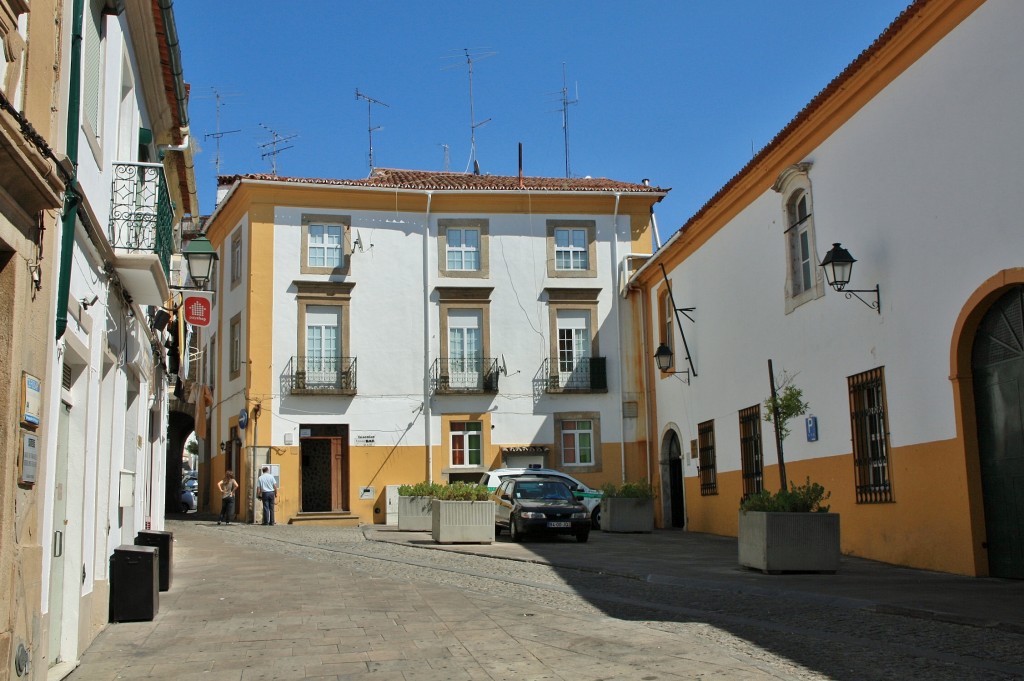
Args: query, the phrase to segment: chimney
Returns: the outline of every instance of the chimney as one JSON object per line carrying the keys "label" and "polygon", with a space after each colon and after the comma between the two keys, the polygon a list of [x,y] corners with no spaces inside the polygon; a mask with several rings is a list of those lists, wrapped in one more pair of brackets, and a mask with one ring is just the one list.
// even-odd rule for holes
{"label": "chimney", "polygon": [[520,189],[524,188],[523,173],[523,144],[520,142],[518,145],[518,171],[519,187]]}

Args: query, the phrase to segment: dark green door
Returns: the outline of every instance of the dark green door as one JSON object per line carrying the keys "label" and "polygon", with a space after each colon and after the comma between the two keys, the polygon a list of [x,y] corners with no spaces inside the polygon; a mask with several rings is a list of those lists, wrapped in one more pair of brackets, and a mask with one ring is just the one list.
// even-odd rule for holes
{"label": "dark green door", "polygon": [[1024,286],[1017,286],[1001,297],[983,318],[974,341],[972,362],[990,574],[997,577],[1024,578]]}

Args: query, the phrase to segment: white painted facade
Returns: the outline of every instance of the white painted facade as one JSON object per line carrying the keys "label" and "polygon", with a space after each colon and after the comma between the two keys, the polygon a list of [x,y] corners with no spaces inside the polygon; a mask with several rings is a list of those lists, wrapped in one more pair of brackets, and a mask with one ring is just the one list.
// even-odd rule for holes
{"label": "white painted facade", "polygon": [[[843,514],[844,550],[890,561],[956,570],[925,546],[943,535],[948,519],[925,488],[943,479],[943,471],[920,469],[928,463],[908,450],[965,437],[951,379],[959,324],[975,303],[970,302],[994,276],[1024,266],[1024,195],[1018,190],[1024,172],[1024,136],[1015,115],[1024,105],[1024,50],[1018,41],[1024,6],[1011,0],[989,0],[971,14],[822,140],[785,164],[808,163],[815,249],[811,257],[818,264],[834,242],[841,242],[857,260],[848,289],[880,288],[881,314],[824,285],[824,295],[786,311],[786,195],[769,187],[775,176],[763,178],[763,190],[725,222],[708,228],[711,236],[697,247],[685,231],[670,240],[645,269],[652,270],[686,250],[683,260],[667,269],[678,306],[696,306],[696,323],[683,320],[683,330],[698,373],[687,385],[675,376],[654,378],[658,441],[674,430],[683,444],[686,502],[693,529],[729,533],[734,518],[712,520],[705,515],[712,505],[720,512],[737,507],[741,469],[738,410],[763,403],[769,394],[767,360],[773,359],[777,383],[784,372],[794,376],[817,420],[818,441],[808,441],[801,418],[784,444],[789,480],[802,484],[806,472],[833,491],[833,509]],[[884,366],[894,504],[855,504],[847,484],[852,472],[849,376]],[[699,423],[713,420],[720,490],[724,473],[727,501],[699,495],[697,459],[689,456]],[[661,275],[648,274],[647,302],[656,326]],[[762,449],[767,467],[776,463],[771,424],[762,424]],[[874,542],[855,536],[869,523],[889,540]],[[930,493],[963,496],[967,491],[934,486]],[[775,471],[765,475],[765,488],[778,489]],[[667,462],[663,453],[663,490],[668,498]],[[680,368],[680,337],[675,340],[676,366]],[[915,540],[901,523],[919,532]]]}
{"label": "white painted facade", "polygon": [[[83,63],[97,54],[101,67],[91,74],[88,65],[82,68],[81,125],[67,134],[78,136],[77,181],[82,202],[77,211],[68,285],[67,325],[49,351],[45,396],[49,418],[43,426],[48,449],[41,457],[43,502],[38,531],[42,538],[41,613],[43,638],[32,651],[31,678],[61,677],[73,669],[79,656],[109,621],[110,559],[118,545],[133,544],[139,531],[165,529],[168,410],[170,391],[162,346],[168,335],[152,329],[151,314],[170,299],[167,276],[154,252],[125,249],[125,233],[117,234],[111,216],[117,164],[139,164],[140,144],[157,160],[160,146],[173,140],[166,92],[157,44],[156,22],[174,18],[171,10],[161,20],[148,4],[133,4],[119,14],[102,14],[103,1],[85,3],[84,34],[103,37],[98,45],[88,37],[83,40]],[[169,251],[175,249],[177,224],[188,201],[159,161],[147,164],[149,173],[158,173],[172,203],[166,216]],[[62,44],[72,46],[73,3],[65,3]],[[88,123],[89,90],[94,92],[97,128]],[[68,74],[72,57],[68,49],[61,67]],[[70,105],[65,75],[63,117]],[[168,169],[180,152],[167,151]],[[141,140],[141,128],[152,132],[152,141]]]}
{"label": "white painted facade", "polygon": [[[245,447],[257,443],[256,465],[264,464],[265,448],[272,447],[274,460],[288,461],[312,424],[345,425],[352,457],[349,507],[366,522],[374,518],[372,504],[359,505],[355,493],[370,486],[382,500],[386,485],[479,478],[484,471],[503,462],[503,448],[541,446],[547,449],[545,462],[593,481],[620,480],[627,465],[624,443],[636,441],[636,416],[623,417],[623,401],[637,401],[636,390],[621,373],[635,350],[628,328],[630,310],[622,305],[617,265],[635,247],[636,215],[615,214],[616,198],[612,191],[600,194],[606,212],[517,213],[485,209],[474,212],[469,198],[458,212],[348,209],[375,200],[386,206],[395,193],[377,188],[323,187],[315,191],[338,194],[337,202],[320,198],[311,205],[283,205],[274,201],[274,179],[248,180],[260,206],[273,204],[272,236],[267,234],[250,213],[232,214],[230,229],[216,212],[207,226],[220,255],[216,343],[219,364],[214,401],[220,406],[215,442],[225,441],[241,410],[261,404],[257,435],[250,417]],[[354,395],[294,394],[289,387],[290,365],[300,355],[304,331],[298,288],[318,283],[349,288],[341,356],[356,358],[357,388]],[[553,311],[561,306],[590,336],[592,357],[606,359],[607,389],[549,393],[546,363],[553,355]],[[481,357],[498,360],[498,390],[449,394],[437,388],[435,362],[449,355],[450,327],[467,325],[481,335]],[[347,224],[348,266],[345,274],[303,273],[303,215],[312,215]],[[592,276],[550,276],[549,221],[593,224]],[[446,273],[439,233],[459,219],[486,222],[481,271],[468,277]],[[556,420],[571,415],[595,422],[595,462],[578,466],[561,459],[556,443]],[[446,433],[447,424],[467,420],[483,423],[483,456],[479,464],[457,466]],[[240,314],[244,346],[266,349],[269,365],[255,366],[244,356],[238,377],[230,378],[230,322]],[[240,233],[243,254],[240,285],[231,286],[231,245]],[[237,183],[221,202],[228,212],[241,191]],[[391,468],[388,454],[399,448],[406,453],[402,465]],[[447,310],[452,297],[468,291],[475,297]],[[285,488],[278,509],[290,497],[299,513],[301,505]],[[491,201],[487,190],[479,190],[477,202]],[[262,371],[270,391],[257,389]],[[270,316],[272,329],[252,318]],[[583,296],[568,304],[557,302],[566,296]],[[565,196],[564,207],[573,208],[573,197]],[[423,206],[427,195],[413,191]]]}

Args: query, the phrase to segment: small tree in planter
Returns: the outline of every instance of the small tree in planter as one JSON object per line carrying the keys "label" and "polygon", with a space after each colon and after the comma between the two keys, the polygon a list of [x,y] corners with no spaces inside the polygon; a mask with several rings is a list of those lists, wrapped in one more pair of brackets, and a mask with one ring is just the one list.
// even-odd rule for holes
{"label": "small tree in planter", "polygon": [[432,499],[431,530],[434,541],[438,543],[493,543],[495,536],[495,515],[494,502],[489,500],[490,490],[485,486],[460,482],[456,482],[448,485],[439,486],[436,497]]}
{"label": "small tree in planter", "polygon": [[608,482],[602,487],[603,495],[601,502],[601,529],[605,532],[652,532],[654,525],[654,504],[655,492],[650,483],[646,479],[636,482],[627,482],[619,486]]}
{"label": "small tree in planter", "polygon": [[823,504],[831,495],[822,486],[807,479],[806,484],[797,487],[793,482],[787,490],[783,442],[790,432],[788,421],[807,412],[809,405],[803,398],[803,391],[793,384],[793,377],[786,375],[779,387],[775,383],[770,359],[769,371],[772,388],[771,396],[765,401],[765,420],[775,426],[780,475],[780,490],[775,493],[763,490],[741,501],[738,523],[738,551],[740,565],[769,573],[792,572],[835,572],[838,568],[840,551],[839,532],[839,515],[828,512],[830,507]]}
{"label": "small tree in planter", "polygon": [[421,482],[413,485],[401,485],[398,490],[398,530],[403,531],[431,531],[432,500],[438,496],[444,486],[434,482]]}

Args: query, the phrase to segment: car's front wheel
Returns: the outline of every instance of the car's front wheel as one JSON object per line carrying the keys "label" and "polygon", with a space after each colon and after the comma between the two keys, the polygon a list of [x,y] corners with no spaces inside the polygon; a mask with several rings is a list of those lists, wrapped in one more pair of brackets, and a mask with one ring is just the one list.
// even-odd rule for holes
{"label": "car's front wheel", "polygon": [[577,542],[582,543],[586,543],[589,538],[589,531],[582,531],[575,535]]}
{"label": "car's front wheel", "polygon": [[595,507],[591,514],[592,528],[595,530],[600,530],[601,528],[600,519],[601,521],[601,508],[600,504]]}
{"label": "car's front wheel", "polygon": [[510,518],[510,522],[509,529],[510,537],[513,542],[521,542],[523,537],[522,538],[522,533],[518,530],[517,525],[516,519],[514,518]]}
{"label": "car's front wheel", "polygon": [[495,523],[495,537],[500,536],[501,533],[503,528],[499,525]]}
{"label": "car's front wheel", "polygon": [[187,502],[182,502],[181,505],[181,509],[182,513],[188,513],[190,510],[190,506]]}

